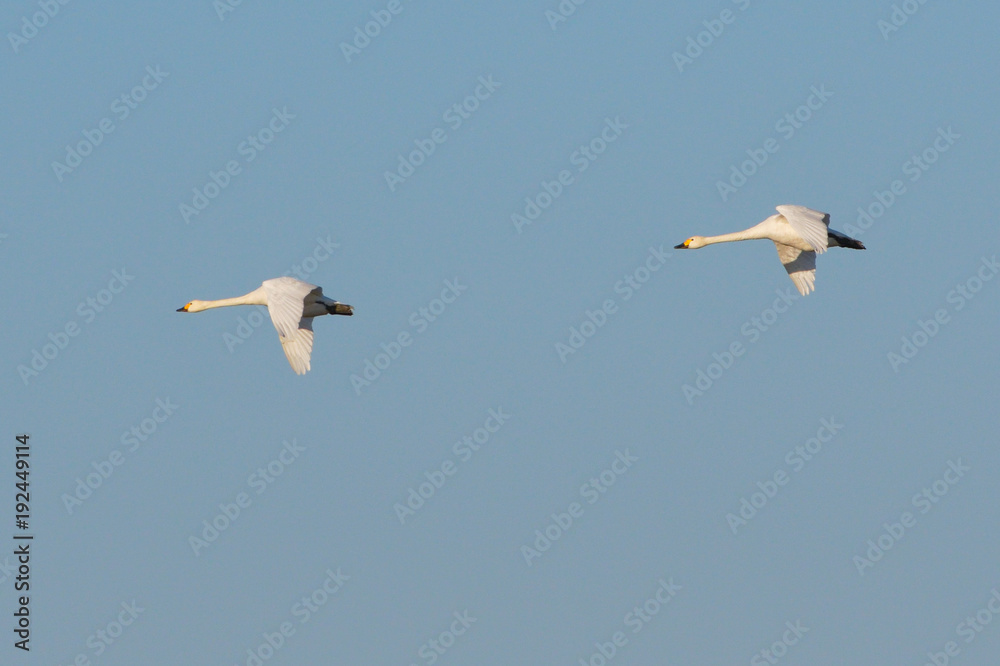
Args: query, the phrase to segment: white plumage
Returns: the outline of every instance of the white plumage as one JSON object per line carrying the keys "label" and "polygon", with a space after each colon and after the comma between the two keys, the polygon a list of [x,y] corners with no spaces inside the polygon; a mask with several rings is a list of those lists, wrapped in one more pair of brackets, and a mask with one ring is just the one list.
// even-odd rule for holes
{"label": "white plumage", "polygon": [[829,247],[845,247],[855,249],[866,249],[861,242],[829,228],[829,214],[798,205],[780,205],[776,207],[778,214],[769,217],[760,223],[743,231],[711,237],[694,236],[678,245],[674,249],[697,249],[711,244],[754,239],[769,239],[775,243],[780,260],[799,292],[804,296],[815,289],[815,277],[816,255],[824,253]]}
{"label": "white plumage", "polygon": [[293,370],[300,375],[309,371],[313,340],[312,318],[326,314],[353,315],[353,307],[325,297],[321,287],[290,277],[280,277],[264,281],[261,287],[243,296],[212,301],[193,300],[177,311],[186,312],[199,312],[207,309],[238,305],[265,305],[278,334],[285,354]]}

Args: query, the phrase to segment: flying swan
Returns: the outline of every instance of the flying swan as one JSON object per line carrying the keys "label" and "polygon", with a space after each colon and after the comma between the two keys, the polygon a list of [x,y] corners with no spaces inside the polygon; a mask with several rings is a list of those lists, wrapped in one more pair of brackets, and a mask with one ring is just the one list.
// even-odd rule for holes
{"label": "flying swan", "polygon": [[829,214],[797,205],[780,205],[776,207],[778,214],[769,217],[762,222],[744,231],[710,237],[694,236],[677,245],[674,249],[697,249],[711,244],[754,239],[769,239],[775,243],[780,260],[799,292],[804,296],[814,290],[816,255],[824,252],[830,247],[844,247],[864,251],[865,247],[860,241],[828,228]]}
{"label": "flying swan", "polygon": [[176,311],[181,312],[199,312],[207,309],[239,305],[265,305],[279,336],[285,354],[294,372],[301,375],[309,371],[313,341],[312,318],[323,315],[353,315],[353,307],[325,297],[321,287],[290,277],[280,277],[264,281],[261,287],[243,296],[233,298],[210,301],[193,300]]}

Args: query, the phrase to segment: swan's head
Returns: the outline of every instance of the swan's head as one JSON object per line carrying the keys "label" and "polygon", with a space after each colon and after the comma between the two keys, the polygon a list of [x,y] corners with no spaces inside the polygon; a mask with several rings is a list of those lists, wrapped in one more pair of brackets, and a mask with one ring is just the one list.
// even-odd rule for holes
{"label": "swan's head", "polygon": [[689,238],[682,243],[675,246],[675,249],[697,249],[705,246],[706,245],[704,237],[700,236],[694,236]]}
{"label": "swan's head", "polygon": [[207,309],[205,306],[205,302],[197,300],[195,300],[188,303],[184,306],[176,311],[181,312],[198,312]]}

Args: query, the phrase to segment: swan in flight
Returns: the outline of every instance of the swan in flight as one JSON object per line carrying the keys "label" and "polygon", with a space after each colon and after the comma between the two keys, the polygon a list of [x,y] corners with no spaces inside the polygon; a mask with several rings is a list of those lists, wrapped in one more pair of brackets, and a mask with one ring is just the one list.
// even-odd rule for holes
{"label": "swan in flight", "polygon": [[769,217],[762,222],[744,231],[710,237],[694,236],[677,245],[674,249],[697,249],[711,244],[754,239],[769,239],[775,243],[780,260],[799,292],[804,296],[814,290],[816,255],[824,252],[830,247],[844,247],[864,251],[865,247],[860,241],[828,228],[829,214],[796,205],[780,205],[776,207],[778,214]]}
{"label": "swan in flight", "polygon": [[354,307],[325,297],[321,287],[290,277],[280,277],[264,281],[261,287],[243,296],[233,298],[210,301],[193,300],[176,311],[181,312],[199,312],[207,309],[239,305],[265,305],[277,331],[285,354],[294,372],[301,375],[309,371],[313,341],[312,318],[329,314],[352,316]]}

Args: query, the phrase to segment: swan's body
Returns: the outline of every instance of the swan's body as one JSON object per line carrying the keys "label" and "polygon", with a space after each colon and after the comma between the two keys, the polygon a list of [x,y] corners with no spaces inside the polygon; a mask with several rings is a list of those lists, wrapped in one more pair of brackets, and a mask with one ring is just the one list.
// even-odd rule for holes
{"label": "swan's body", "polygon": [[815,256],[824,252],[830,247],[845,247],[853,249],[865,249],[864,245],[859,241],[829,228],[829,214],[796,205],[781,205],[776,207],[778,214],[770,216],[762,222],[744,231],[710,237],[694,236],[678,245],[674,249],[697,249],[711,244],[754,239],[769,239],[775,243],[781,261],[800,294],[806,295],[815,289]]}
{"label": "swan's body", "polygon": [[353,315],[353,307],[325,297],[322,293],[322,288],[291,277],[280,277],[264,281],[261,287],[243,296],[211,301],[192,300],[177,312],[197,312],[213,308],[240,305],[266,305],[272,322],[277,330],[284,351],[293,370],[300,375],[309,371],[313,341],[312,318],[326,314]]}

